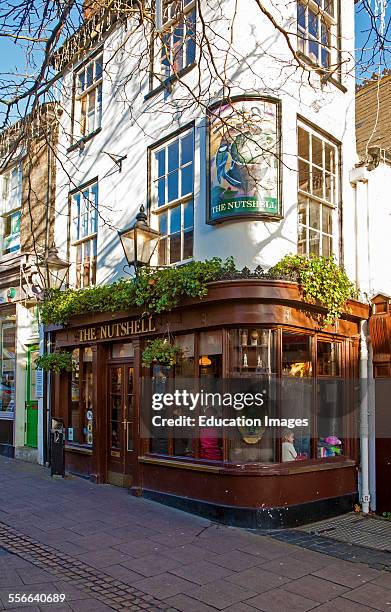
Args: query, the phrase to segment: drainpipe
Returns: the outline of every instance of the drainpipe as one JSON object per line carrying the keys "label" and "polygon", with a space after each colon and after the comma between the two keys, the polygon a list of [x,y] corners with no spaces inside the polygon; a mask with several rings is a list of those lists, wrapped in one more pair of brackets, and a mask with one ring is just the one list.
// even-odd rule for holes
{"label": "drainpipe", "polygon": [[[368,195],[368,170],[366,166],[360,165],[352,170],[350,174],[350,181],[354,189],[355,199],[355,233],[356,237],[355,248],[355,279],[358,290],[367,293],[370,289],[370,269],[368,252],[369,248],[369,218]],[[360,391],[360,462],[361,476],[360,497],[363,514],[368,514],[370,509],[370,481],[369,476],[370,470],[369,435],[369,397],[373,400],[372,396],[369,392],[368,378],[369,368],[369,346],[368,323],[365,319],[360,324],[360,362],[359,369]]]}
{"label": "drainpipe", "polygon": [[360,445],[361,467],[361,499],[362,511],[365,515],[369,513],[370,496],[369,483],[369,417],[368,394],[368,357],[369,357],[367,332],[368,325],[368,321],[361,321],[360,326],[360,333],[361,337],[360,348],[360,365],[359,369],[360,379]]}

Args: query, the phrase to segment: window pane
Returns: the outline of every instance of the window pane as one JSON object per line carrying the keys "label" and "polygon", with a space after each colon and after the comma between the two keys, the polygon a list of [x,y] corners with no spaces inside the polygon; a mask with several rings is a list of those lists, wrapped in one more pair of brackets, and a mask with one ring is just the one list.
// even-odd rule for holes
{"label": "window pane", "polygon": [[310,201],[309,208],[309,226],[314,229],[320,229],[320,210],[321,206],[317,203]]}
{"label": "window pane", "polygon": [[322,230],[323,232],[328,234],[332,234],[332,209],[327,206],[322,205]]}
{"label": "window pane", "polygon": [[309,255],[313,255],[318,256],[320,253],[320,234],[321,233],[310,230],[309,235]]}
{"label": "window pane", "polygon": [[308,11],[308,26],[309,34],[315,38],[317,39],[318,37],[318,14],[314,13],[310,8]]}
{"label": "window pane", "polygon": [[298,155],[303,158],[307,160],[309,160],[309,133],[305,130],[299,127],[298,130]]}
{"label": "window pane", "polygon": [[181,139],[181,165],[184,165],[188,163],[193,160],[193,131],[190,131],[185,137]]}
{"label": "window pane", "polygon": [[193,230],[189,231],[185,231],[184,234],[184,248],[183,259],[188,259],[192,257],[193,257]]}
{"label": "window pane", "polygon": [[98,79],[102,78],[102,58],[98,58],[95,63],[95,80],[100,80]]}
{"label": "window pane", "polygon": [[178,172],[177,170],[168,175],[168,202],[169,202],[178,198]]}
{"label": "window pane", "polygon": [[305,14],[305,7],[300,3],[302,2],[297,2],[297,21],[299,26],[303,29],[305,29],[306,25]]}
{"label": "window pane", "polygon": [[172,234],[180,231],[181,227],[181,206],[177,206],[177,207],[171,209],[170,214],[170,234]]}
{"label": "window pane", "polygon": [[170,264],[175,263],[181,260],[181,238],[180,234],[175,234],[177,235],[171,235],[170,238]]}
{"label": "window pane", "polygon": [[299,196],[298,215],[298,222],[302,224],[307,224],[307,199]]}
{"label": "window pane", "polygon": [[165,172],[165,149],[163,149],[155,153],[155,158],[157,162],[157,176],[160,177],[164,176]]}
{"label": "window pane", "polygon": [[93,81],[93,63],[91,62],[87,67],[87,87],[89,87],[92,85]]}
{"label": "window pane", "polygon": [[318,340],[317,345],[317,374],[321,376],[340,376],[340,343],[322,341]]}
{"label": "window pane", "polygon": [[186,66],[195,62],[196,46],[195,32],[196,28],[195,7],[188,16],[186,23],[187,28],[186,41]]}
{"label": "window pane", "polygon": [[322,140],[313,135],[312,140],[312,163],[316,164],[316,165],[321,167],[323,166],[322,155]]}
{"label": "window pane", "polygon": [[312,370],[311,364],[310,339],[309,337],[302,334],[296,334],[289,332],[282,332],[282,374],[297,377],[304,377],[311,376]]}
{"label": "window pane", "polygon": [[310,174],[310,168],[309,164],[299,159],[299,188],[305,191],[309,192],[310,190],[309,184]]}
{"label": "window pane", "polygon": [[191,201],[183,205],[184,213],[184,229],[193,227],[194,221],[194,210],[193,201]]}
{"label": "window pane", "polygon": [[178,140],[169,145],[168,150],[168,172],[170,172],[178,168],[179,164],[179,144]]}
{"label": "window pane", "polygon": [[167,212],[166,212],[159,214],[158,220],[159,222],[159,230],[162,235],[167,235],[168,231],[167,214]]}
{"label": "window pane", "polygon": [[157,184],[158,190],[158,203],[157,201],[158,206],[163,206],[165,203],[165,180],[166,179],[162,178],[158,180],[158,186]]}
{"label": "window pane", "polygon": [[158,253],[158,264],[161,265],[166,265],[167,263],[167,238],[163,238],[159,240]]}
{"label": "window pane", "polygon": [[330,257],[332,254],[332,240],[330,236],[327,236],[323,235],[322,238],[322,255],[325,257]]}
{"label": "window pane", "polygon": [[324,197],[323,186],[323,171],[314,166],[312,168],[312,182],[313,184],[312,189],[312,193],[317,196],[317,197],[322,198]]}
{"label": "window pane", "polygon": [[330,145],[327,143],[325,143],[325,166],[326,170],[331,171],[329,172],[335,173],[335,157],[334,153],[335,149]]}
{"label": "window pane", "polygon": [[80,72],[78,76],[78,85],[79,91],[80,93],[84,91],[85,87],[85,74],[84,70]]}
{"label": "window pane", "polygon": [[307,229],[304,225],[300,225],[298,229],[298,254],[307,254]]}
{"label": "window pane", "polygon": [[187,194],[192,193],[193,189],[193,166],[192,164],[188,166],[187,166],[181,170],[181,182],[182,180],[181,189],[181,195],[183,196]]}

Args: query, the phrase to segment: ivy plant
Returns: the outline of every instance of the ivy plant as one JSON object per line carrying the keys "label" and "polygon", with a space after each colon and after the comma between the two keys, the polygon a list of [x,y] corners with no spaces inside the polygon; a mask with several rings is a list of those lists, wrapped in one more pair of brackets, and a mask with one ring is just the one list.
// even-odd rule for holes
{"label": "ivy plant", "polygon": [[51,291],[41,308],[42,323],[47,324],[66,324],[73,316],[91,313],[108,312],[114,312],[136,308],[141,309],[145,313],[158,313],[170,310],[176,306],[186,297],[202,299],[207,293],[207,284],[217,278],[222,274],[236,269],[232,257],[223,262],[219,257],[200,262],[192,262],[182,266],[159,269],[143,268],[138,276],[130,279],[122,279],[110,285],[95,286],[79,290],[69,289],[63,292],[56,290]]}
{"label": "ivy plant", "polygon": [[346,306],[347,301],[358,297],[356,288],[350,281],[345,272],[336,262],[334,258],[318,256],[309,258],[301,255],[287,255],[268,272],[272,275],[289,277],[298,282],[304,300],[309,303],[320,305],[326,310],[326,314],[323,318],[322,325],[333,324],[340,317]]}
{"label": "ivy plant", "polygon": [[62,352],[57,352],[45,354],[38,357],[35,362],[35,369],[41,369],[46,372],[51,372],[58,373],[66,371],[66,372],[70,372],[76,369],[76,364],[72,357],[72,353],[64,351]]}
{"label": "ivy plant", "polygon": [[148,342],[147,345],[142,354],[142,360],[143,366],[148,367],[154,364],[158,364],[166,366],[173,366],[182,352],[181,347],[171,343],[166,339],[158,338]]}

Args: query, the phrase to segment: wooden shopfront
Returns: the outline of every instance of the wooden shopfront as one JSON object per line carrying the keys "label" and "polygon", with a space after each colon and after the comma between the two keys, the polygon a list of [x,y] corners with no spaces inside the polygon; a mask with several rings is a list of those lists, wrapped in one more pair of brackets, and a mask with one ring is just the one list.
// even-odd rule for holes
{"label": "wooden shopfront", "polygon": [[[169,313],[143,318],[136,311],[74,318],[68,326],[52,331],[56,347],[73,351],[78,367],[74,374],[55,375],[52,397],[52,415],[64,419],[67,434],[66,465],[69,471],[90,477],[97,483],[109,482],[130,488],[133,493],[237,525],[271,527],[296,524],[350,510],[356,498],[358,454],[354,385],[343,385],[358,378],[359,322],[368,316],[368,308],[357,302],[351,302],[347,313],[331,327],[319,328],[319,311],[313,306],[303,304],[296,284],[285,280],[224,280],[210,284],[208,294],[203,300],[188,300]],[[338,391],[330,393],[322,412],[324,421],[337,405],[344,405],[343,431],[334,453],[320,435],[319,406],[316,383],[305,400],[313,417],[309,433],[294,440],[298,460],[284,461],[282,449],[283,433],[280,429],[259,433],[254,443],[239,428],[228,436],[224,428],[218,431],[214,447],[206,446],[199,428],[192,429],[186,437],[179,438],[171,433],[145,435],[141,422],[142,390],[154,371],[142,367],[141,356],[147,340],[169,334],[182,349],[181,358],[169,375],[179,386],[181,380],[256,380],[261,373],[274,381],[286,383],[295,378],[314,382],[331,381]]]}

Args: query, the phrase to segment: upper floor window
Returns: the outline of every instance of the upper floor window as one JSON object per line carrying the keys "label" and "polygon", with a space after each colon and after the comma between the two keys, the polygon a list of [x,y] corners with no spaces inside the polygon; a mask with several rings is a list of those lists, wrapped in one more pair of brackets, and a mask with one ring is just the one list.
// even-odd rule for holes
{"label": "upper floor window", "polygon": [[190,129],[152,151],[152,189],[153,199],[152,206],[158,220],[158,227],[162,237],[159,242],[158,265],[172,264],[192,258],[193,254],[194,199],[194,130]]}
{"label": "upper floor window", "polygon": [[101,55],[95,59],[92,59],[79,70],[76,75],[74,113],[74,137],[79,138],[89,135],[101,127],[102,119],[102,93],[103,59]]}
{"label": "upper floor window", "polygon": [[75,251],[76,267],[76,281],[75,283],[77,288],[87,287],[96,283],[97,240],[98,220],[98,183],[95,182],[72,194],[71,198],[72,220],[72,245]]}
{"label": "upper floor window", "polygon": [[336,56],[337,50],[336,46],[337,34],[336,8],[337,0],[298,0],[297,5],[297,21],[298,43],[298,50],[305,54],[313,63],[327,69],[337,65],[338,60]]}
{"label": "upper floor window", "polygon": [[163,31],[157,42],[157,51],[155,57],[154,74],[155,86],[171,76],[176,74],[188,66],[195,62],[196,50],[196,42],[195,38],[196,26],[196,13],[195,0],[169,0],[164,2],[163,13]]}
{"label": "upper floor window", "polygon": [[339,190],[337,170],[338,166],[338,147],[326,138],[305,125],[300,124],[298,128],[298,248],[298,254],[330,256],[333,252],[333,239],[334,219],[336,212]]}
{"label": "upper floor window", "polygon": [[2,175],[2,216],[3,220],[2,245],[2,250],[3,254],[20,251],[20,234],[21,216],[22,194],[22,164],[20,163]]}

